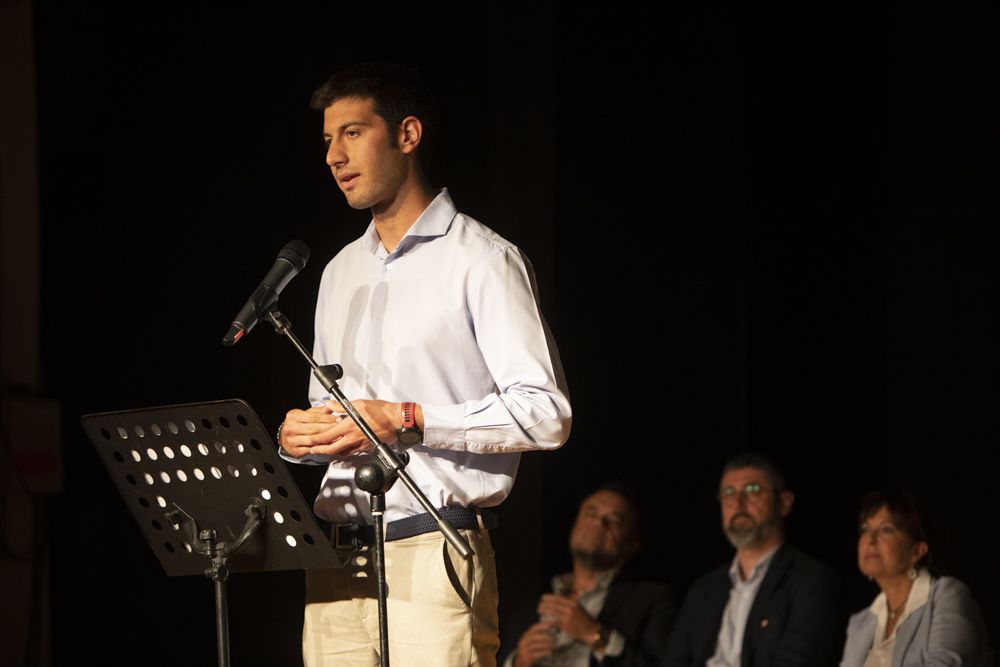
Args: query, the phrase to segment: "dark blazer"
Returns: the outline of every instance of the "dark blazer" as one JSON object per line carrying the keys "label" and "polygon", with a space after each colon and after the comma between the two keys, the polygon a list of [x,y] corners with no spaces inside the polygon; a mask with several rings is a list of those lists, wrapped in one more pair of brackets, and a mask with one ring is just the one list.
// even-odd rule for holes
{"label": "dark blazer", "polygon": [[[676,605],[669,586],[661,583],[631,579],[621,573],[611,584],[598,620],[622,634],[626,642],[625,650],[620,656],[604,658],[600,665],[604,667],[625,667],[657,665],[662,654],[665,641],[669,634],[676,612]],[[498,664],[502,665],[507,656],[515,650],[522,634],[538,620],[537,601],[533,606],[523,608],[503,622],[501,630],[502,641]]]}
{"label": "dark blazer", "polygon": [[[786,543],[775,553],[749,613],[741,653],[741,667],[825,667],[838,664],[845,622],[839,576],[830,568]],[[667,645],[662,667],[704,667],[707,660],[715,654],[723,613],[728,602],[731,583],[728,573],[729,565],[725,565],[697,579],[688,592]]]}

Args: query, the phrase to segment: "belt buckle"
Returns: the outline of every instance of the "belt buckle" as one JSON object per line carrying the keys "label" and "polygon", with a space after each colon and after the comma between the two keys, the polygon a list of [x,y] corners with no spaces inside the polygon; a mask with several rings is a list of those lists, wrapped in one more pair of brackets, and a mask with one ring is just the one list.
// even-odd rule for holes
{"label": "belt buckle", "polygon": [[362,527],[360,524],[352,523],[350,524],[335,524],[333,532],[333,543],[335,548],[352,551],[357,551],[366,545],[362,535]]}

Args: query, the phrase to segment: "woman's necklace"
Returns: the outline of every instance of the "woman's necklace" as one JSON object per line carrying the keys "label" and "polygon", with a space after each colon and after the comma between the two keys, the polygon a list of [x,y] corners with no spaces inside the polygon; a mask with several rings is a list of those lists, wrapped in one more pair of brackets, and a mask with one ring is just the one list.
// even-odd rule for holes
{"label": "woman's necklace", "polygon": [[902,611],[906,604],[906,599],[895,609],[889,607],[887,602],[887,612],[888,620],[893,621]]}

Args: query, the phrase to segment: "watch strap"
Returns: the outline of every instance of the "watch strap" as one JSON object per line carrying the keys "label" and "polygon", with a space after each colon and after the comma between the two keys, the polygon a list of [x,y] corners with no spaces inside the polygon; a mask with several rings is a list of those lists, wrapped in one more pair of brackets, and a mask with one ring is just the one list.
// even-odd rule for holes
{"label": "watch strap", "polygon": [[402,408],[402,428],[415,428],[415,402],[404,402],[401,404]]}

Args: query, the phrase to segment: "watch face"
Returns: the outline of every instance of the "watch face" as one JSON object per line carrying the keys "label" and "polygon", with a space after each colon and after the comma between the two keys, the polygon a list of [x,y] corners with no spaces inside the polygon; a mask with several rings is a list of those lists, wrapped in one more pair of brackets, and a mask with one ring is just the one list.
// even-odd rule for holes
{"label": "watch face", "polygon": [[408,428],[402,428],[397,435],[398,441],[402,444],[408,446],[418,445],[422,443],[422,435],[419,430]]}

